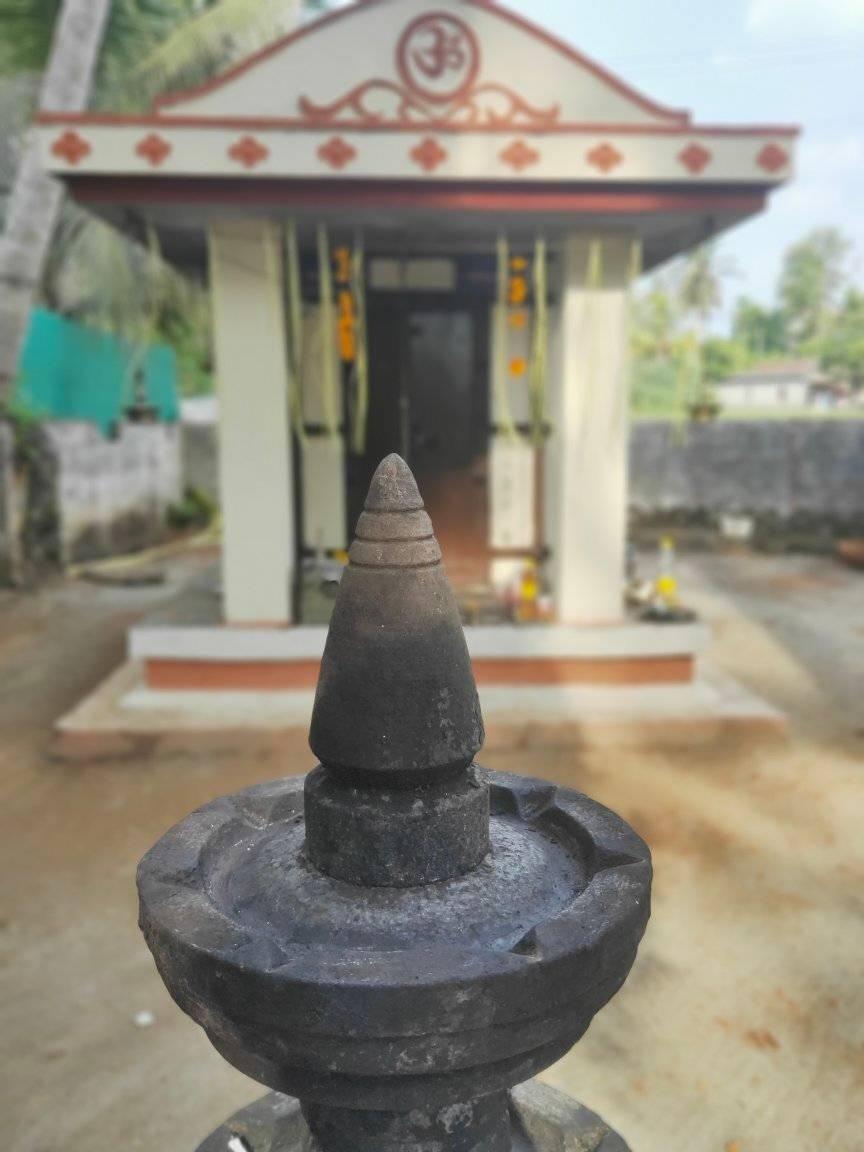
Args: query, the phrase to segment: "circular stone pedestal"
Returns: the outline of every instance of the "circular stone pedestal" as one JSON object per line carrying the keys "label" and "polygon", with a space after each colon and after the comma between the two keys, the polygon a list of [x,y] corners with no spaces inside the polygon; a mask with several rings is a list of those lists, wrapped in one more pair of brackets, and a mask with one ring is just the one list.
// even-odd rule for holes
{"label": "circular stone pedestal", "polygon": [[[514,1088],[510,1095],[510,1109],[512,1132],[512,1152],[629,1152],[628,1145],[595,1114],[567,1095],[535,1081]],[[316,1152],[316,1145],[303,1118],[297,1099],[272,1092],[238,1112],[210,1135],[199,1147],[197,1152]],[[434,1144],[421,1152],[437,1152]]]}

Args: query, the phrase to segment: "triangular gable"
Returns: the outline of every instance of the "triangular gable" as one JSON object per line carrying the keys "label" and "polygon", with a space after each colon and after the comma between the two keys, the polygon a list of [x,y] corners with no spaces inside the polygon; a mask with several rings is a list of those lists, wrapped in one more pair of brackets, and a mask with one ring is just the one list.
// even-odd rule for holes
{"label": "triangular gable", "polygon": [[431,123],[471,128],[559,130],[578,125],[683,126],[690,122],[687,114],[656,105],[571,48],[520,17],[483,0],[360,0],[278,41],[199,89],[163,98],[156,107],[161,118],[194,117],[306,122],[311,126],[410,129]]}

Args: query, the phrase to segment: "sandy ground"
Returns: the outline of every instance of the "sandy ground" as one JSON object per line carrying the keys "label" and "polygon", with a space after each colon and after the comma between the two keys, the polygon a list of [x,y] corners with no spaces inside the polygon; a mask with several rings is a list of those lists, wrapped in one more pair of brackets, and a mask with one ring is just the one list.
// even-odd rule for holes
{"label": "sandy ground", "polygon": [[[574,1052],[546,1074],[618,1126],[637,1152],[862,1152],[864,1142],[864,581],[824,560],[702,557],[681,566],[685,589],[716,628],[715,660],[793,715],[790,742],[741,741],[691,750],[590,750],[559,746],[553,733],[529,747],[510,747],[498,732],[483,760],[492,767],[544,776],[582,789],[623,812],[650,842],[656,862],[655,912],[631,979]],[[261,1090],[225,1064],[167,998],[136,928],[134,869],[139,856],[175,820],[211,796],[311,765],[302,732],[286,754],[246,758],[179,757],[66,766],[49,759],[50,724],[122,658],[124,627],[166,590],[116,590],[63,582],[33,595],[0,594],[0,949],[0,1031],[3,1152],[190,1152],[211,1128]],[[144,1009],[156,1015],[152,1027],[137,1028],[132,1017]]]}

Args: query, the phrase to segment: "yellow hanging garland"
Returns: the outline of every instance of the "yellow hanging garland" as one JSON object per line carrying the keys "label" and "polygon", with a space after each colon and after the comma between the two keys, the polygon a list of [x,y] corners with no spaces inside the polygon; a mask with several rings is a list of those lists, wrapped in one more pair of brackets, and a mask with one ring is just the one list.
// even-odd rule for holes
{"label": "yellow hanging garland", "polygon": [[354,454],[365,455],[369,394],[368,351],[366,319],[365,282],[365,258],[363,240],[358,238],[352,263],[352,283],[355,313],[355,389],[351,441],[351,447]]}
{"label": "yellow hanging garland", "polygon": [[510,400],[507,319],[509,302],[509,247],[506,237],[500,235],[497,242],[497,297],[494,321],[494,356],[493,377],[495,388],[497,415],[500,420],[504,435],[509,439],[516,439],[518,435],[513,419]]}

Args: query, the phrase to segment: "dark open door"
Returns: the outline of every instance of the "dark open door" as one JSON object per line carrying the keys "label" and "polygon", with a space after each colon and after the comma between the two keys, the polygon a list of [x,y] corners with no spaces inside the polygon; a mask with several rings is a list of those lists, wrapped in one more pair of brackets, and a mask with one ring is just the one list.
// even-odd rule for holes
{"label": "dark open door", "polygon": [[475,300],[446,297],[370,295],[368,306],[370,374],[370,401],[365,474],[390,450],[402,454],[414,471],[444,552],[451,581],[458,586],[486,583],[488,568],[487,534],[488,528],[486,473],[488,436],[488,306]]}
{"label": "dark open door", "polygon": [[485,350],[485,329],[479,309],[454,307],[446,310],[417,307],[410,310],[407,356],[407,384],[410,424],[410,464],[417,478],[443,550],[451,581],[457,586],[486,583],[488,569],[486,459],[488,436],[486,373],[481,370],[486,358],[478,356],[481,347]]}

